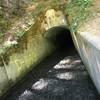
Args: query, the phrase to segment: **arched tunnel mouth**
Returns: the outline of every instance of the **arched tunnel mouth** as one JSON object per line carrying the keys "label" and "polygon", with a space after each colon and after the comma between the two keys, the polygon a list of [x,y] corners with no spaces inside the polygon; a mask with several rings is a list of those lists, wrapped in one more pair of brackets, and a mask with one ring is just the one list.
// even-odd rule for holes
{"label": "arched tunnel mouth", "polygon": [[67,28],[65,27],[67,26],[57,26],[59,27],[54,27],[48,30],[46,33],[47,36],[46,37],[50,42],[54,44],[54,46],[58,49],[62,49],[73,48],[74,47],[73,40],[72,39],[70,30]]}
{"label": "arched tunnel mouth", "polygon": [[[41,100],[42,97],[44,97],[43,100],[49,100],[49,98],[47,97],[52,97],[57,98],[54,100],[58,100],[59,96],[61,98],[65,97],[65,93],[67,93],[66,96],[70,98],[69,92],[71,91],[71,93],[70,93],[74,99],[77,95],[77,91],[75,96],[73,93],[74,90],[78,89],[80,93],[85,94],[87,97],[88,98],[87,92],[85,91],[80,91],[84,88],[88,89],[87,83],[88,83],[90,88],[91,79],[89,84],[87,78],[87,74],[82,62],[77,54],[76,50],[74,49],[74,45],[72,39],[70,31],[65,27],[55,27],[47,31],[47,35],[45,38],[55,45],[57,48],[58,52],[54,52],[51,56],[48,57],[36,67],[32,70],[25,76],[23,78],[17,85],[7,92],[10,92],[5,96],[4,97],[2,96],[3,99],[1,100],[15,100],[15,99],[16,98],[20,98],[16,100],[32,100],[36,97],[37,98],[41,98],[37,100]],[[89,92],[91,96],[91,88],[88,92],[89,95]],[[92,88],[92,89],[96,91],[95,88]],[[84,97],[84,95],[80,95],[83,97]],[[84,86],[83,88],[80,86]],[[44,99],[44,98],[48,98],[48,99]],[[91,86],[93,87],[92,84]],[[13,99],[10,98],[15,98]],[[85,71],[85,75],[84,73]],[[28,97],[29,99],[27,99]],[[32,99],[30,99],[31,97]],[[61,100],[63,100],[62,98]],[[82,80],[84,81],[81,81]],[[70,88],[71,87],[73,88]]]}

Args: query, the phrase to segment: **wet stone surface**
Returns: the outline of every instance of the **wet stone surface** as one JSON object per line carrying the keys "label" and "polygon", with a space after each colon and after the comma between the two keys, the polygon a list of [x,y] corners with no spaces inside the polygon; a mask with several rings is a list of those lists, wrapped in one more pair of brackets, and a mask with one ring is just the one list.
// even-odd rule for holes
{"label": "wet stone surface", "polygon": [[28,74],[26,75],[20,83],[13,88],[4,100],[99,100],[100,97],[99,96],[94,85],[93,84],[88,74],[77,53],[74,49],[69,49],[67,50],[61,50],[55,53],[46,59],[39,65],[35,68]]}

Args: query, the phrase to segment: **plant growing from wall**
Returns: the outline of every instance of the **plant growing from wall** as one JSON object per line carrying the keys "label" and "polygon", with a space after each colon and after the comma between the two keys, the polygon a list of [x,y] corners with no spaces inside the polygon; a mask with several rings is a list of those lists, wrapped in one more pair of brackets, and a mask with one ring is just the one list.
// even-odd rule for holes
{"label": "plant growing from wall", "polygon": [[73,33],[75,33],[77,30],[79,23],[81,24],[82,23],[90,16],[90,12],[89,9],[91,5],[92,1],[93,0],[69,0],[66,6],[66,12],[69,16],[71,20],[70,21],[70,28]]}

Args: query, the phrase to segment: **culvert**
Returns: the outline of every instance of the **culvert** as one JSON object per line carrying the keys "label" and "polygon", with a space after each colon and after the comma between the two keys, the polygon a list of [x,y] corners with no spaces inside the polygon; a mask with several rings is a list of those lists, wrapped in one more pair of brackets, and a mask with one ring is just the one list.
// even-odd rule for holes
{"label": "culvert", "polygon": [[[3,48],[2,51],[4,51],[4,55],[6,55],[7,56],[9,60],[7,61],[6,66],[1,67],[3,68],[3,70],[8,74],[5,74],[5,78],[3,80],[2,76],[2,74],[0,78],[2,79],[0,82],[3,85],[1,89],[0,87],[0,96],[2,96],[10,87],[7,86],[12,86],[20,80],[21,80],[22,77],[34,67],[40,63],[45,57],[49,55],[56,49],[60,48],[64,48],[68,46],[71,42],[67,42],[71,40],[72,39],[67,37],[71,37],[69,33],[70,33],[68,29],[66,29],[67,25],[67,23],[64,15],[61,10],[56,12],[56,11],[52,9],[48,11],[47,11],[46,15],[43,16],[46,16],[41,23],[37,20],[36,23],[33,23],[33,17],[29,19],[28,18],[28,22],[31,22],[32,26],[31,24],[30,27],[26,28],[30,25],[23,25],[25,24],[21,25],[26,27],[20,27],[22,28],[21,29],[15,30],[15,33],[18,35],[17,33],[21,33],[23,33],[24,34],[20,37],[20,41],[17,42],[19,43],[15,45],[17,46],[11,46],[11,48],[9,47],[10,50],[8,51]],[[27,16],[26,16],[22,18],[24,20],[18,20],[18,23],[24,23],[22,22],[27,20],[25,19]],[[12,33],[14,28],[15,29],[16,26],[12,26],[14,27],[11,30]],[[10,41],[5,41],[5,44],[9,42]],[[44,30],[48,30],[46,32],[46,34]],[[23,28],[24,28],[24,31],[22,32]],[[52,19],[53,17],[54,19],[54,20]],[[46,24],[43,23],[46,22]],[[5,54],[7,53],[8,55]],[[5,81],[5,86],[4,84]],[[6,89],[4,88],[7,87]],[[26,31],[27,28],[27,32]],[[7,76],[7,80],[6,78]],[[49,19],[51,20],[48,20]]]}
{"label": "culvert", "polygon": [[[88,68],[88,65],[89,65],[90,68],[89,71],[90,73],[92,73],[92,71],[91,71],[91,64],[94,67],[94,64],[98,67],[95,67],[96,69],[95,70],[97,70],[97,72],[96,73],[95,72],[93,76],[91,75],[91,77],[93,77],[95,82],[95,83],[99,91],[100,91],[100,85],[99,84],[100,84],[100,82],[99,82],[99,77],[98,77],[99,75],[97,74],[96,73],[99,73],[99,70],[98,69],[99,69],[99,56],[98,55],[99,55],[99,50],[97,49],[97,45],[96,45],[96,48],[95,45],[92,46],[91,44],[92,44],[91,41],[90,41],[90,44],[87,45],[86,40],[82,42],[86,43],[86,46],[88,46],[89,45],[89,47],[85,47],[84,44],[83,45],[81,44],[82,41],[80,41],[80,40],[82,40],[83,38],[82,39],[79,37],[79,41],[78,42],[76,41],[77,43],[76,44],[78,46],[78,48],[80,48],[79,52],[81,53],[80,55],[81,55],[82,58],[83,58],[83,62],[86,62],[86,64]],[[47,40],[50,40],[55,46],[57,46],[57,48],[63,48],[67,46],[71,46],[71,44],[70,44],[71,42],[68,42],[68,40],[69,38],[67,38],[65,39],[66,35],[61,35],[64,34],[65,30],[62,30],[58,32],[58,34],[56,36],[54,36],[54,38],[51,38]],[[21,73],[16,73],[16,74],[19,74],[14,76],[14,77],[11,77],[11,75],[13,76],[13,74],[11,72],[9,76],[9,72],[7,70],[9,69],[6,69],[7,73],[9,77],[8,78],[7,80],[4,81],[8,81],[4,83],[8,83],[10,79],[12,79],[12,82],[14,81],[14,79],[16,79],[16,77],[20,77],[21,75],[20,75]],[[44,53],[45,51],[44,49],[45,49],[45,46],[44,45],[41,45],[41,43],[40,43],[41,41],[38,42],[40,43],[42,49],[41,50],[43,49],[44,50],[43,53],[40,53],[41,51],[38,51],[38,49],[40,49],[40,47],[35,50],[38,51],[37,54],[34,56],[34,58],[37,58],[37,54],[39,54],[40,53],[40,55],[44,55],[45,53]],[[17,68],[16,65],[12,68],[8,64],[7,67],[9,67],[11,71],[13,69],[13,71],[12,72],[14,72],[15,73],[16,72],[15,69],[17,70]],[[18,66],[19,69],[19,72],[20,72],[20,70],[22,71],[21,69],[23,68],[23,70],[26,69],[25,71],[28,69],[24,68],[25,66],[22,67],[22,68],[21,68]],[[88,58],[90,60],[92,58],[92,60],[91,61],[90,64],[87,64]],[[71,15],[69,17],[71,16],[73,22],[73,18],[75,17],[71,14],[71,12],[68,15]],[[56,13],[54,13],[54,10],[51,11],[53,12],[54,16],[52,18],[54,18],[55,17]],[[23,58],[24,55],[21,55],[21,54],[17,54],[17,57],[21,55],[22,57]],[[30,53],[30,55],[32,55],[33,56],[29,51],[28,53],[24,52],[25,54],[29,54]],[[17,60],[18,60],[18,62],[20,62],[22,59],[21,60],[18,60],[19,58],[21,58],[20,56]],[[70,6],[72,10],[73,13],[73,7],[72,6]],[[93,55],[95,51],[96,52],[96,55],[95,56]],[[84,55],[86,53],[86,55],[88,55],[88,57],[87,56],[85,57]],[[17,63],[17,65],[20,64],[22,65],[22,63]],[[3,83],[3,80],[2,79],[0,83]],[[77,15],[81,15],[76,13],[76,17]],[[91,30],[95,29],[92,27],[92,29]],[[76,40],[78,37],[75,37]],[[31,57],[32,61],[29,62],[32,62],[33,60]],[[25,25],[21,25],[21,26],[25,26]],[[62,34],[60,34],[59,32],[61,32]],[[91,39],[87,39],[87,40],[91,40]],[[83,55],[81,55],[83,51]],[[27,66],[30,69],[30,67],[29,66]],[[97,79],[97,81],[95,81],[95,79]],[[85,60],[86,58],[87,57],[87,60]],[[90,26],[93,26],[93,25],[90,25]],[[90,37],[93,37],[93,36],[90,36]],[[95,40],[98,40],[99,38]],[[14,67],[16,67],[14,70]],[[93,69],[93,72],[94,72],[94,69]],[[94,77],[94,76],[97,76],[97,77]],[[73,5],[73,3],[71,3]],[[28,19],[30,19],[29,17]],[[74,24],[76,24],[75,22]],[[93,43],[94,45],[95,43]],[[96,44],[98,44],[97,42]],[[80,52],[81,50],[82,52]],[[24,57],[24,59],[26,58]],[[90,7],[90,6],[87,6]],[[62,15],[62,14],[59,14]],[[85,14],[88,15],[88,14]],[[80,17],[80,16],[77,16]],[[14,29],[14,28],[11,28]],[[61,31],[64,31],[64,32]],[[79,35],[76,35],[79,36]],[[78,45],[79,42],[79,45]],[[47,46],[47,43],[46,46]],[[80,47],[79,47],[80,44]],[[14,58],[14,57],[11,57]],[[30,63],[29,63],[30,66]],[[74,11],[75,12],[75,10]],[[47,14],[48,15],[48,13]],[[23,19],[25,19],[23,18]],[[28,22],[30,22],[28,21]],[[57,22],[55,21],[55,22]],[[82,22],[80,21],[80,22]],[[83,25],[82,26],[83,27]],[[88,42],[89,43],[89,41]],[[93,48],[91,49],[91,48]],[[84,52],[86,52],[84,53]],[[97,63],[96,62],[97,61]],[[98,3],[97,3],[98,4]],[[76,7],[75,7],[76,8]],[[83,7],[84,8],[84,7]],[[94,7],[95,8],[95,7]],[[93,10],[93,9],[92,9]],[[86,11],[86,10],[85,10]],[[83,12],[83,11],[82,11]],[[85,12],[84,12],[85,13]],[[97,15],[98,15],[98,14]],[[50,17],[50,16],[49,17]],[[26,29],[26,28],[25,28]],[[86,30],[85,30],[86,31]],[[86,32],[85,32],[86,33]],[[91,33],[91,32],[90,32]],[[52,36],[53,36],[53,35]],[[65,36],[65,37],[64,36]],[[84,36],[83,36],[84,37]],[[66,41],[67,41],[67,42]],[[69,44],[68,43],[69,43]],[[34,44],[33,44],[34,45]],[[38,47],[38,46],[37,46]],[[43,48],[42,47],[43,47]],[[33,49],[33,48],[32,48]],[[4,51],[4,50],[3,50]],[[88,54],[89,54],[89,55]],[[29,57],[29,56],[28,56]],[[40,57],[40,56],[39,56]],[[92,56],[92,57],[91,56]],[[27,58],[27,57],[26,57]],[[84,57],[84,58],[83,58]],[[14,59],[15,60],[15,59]],[[11,62],[12,63],[12,62]],[[5,71],[5,70],[4,70]],[[91,72],[90,71],[91,71]],[[2,76],[2,75],[1,75]],[[4,87],[5,87],[5,86]],[[1,90],[1,89],[0,90]]]}
{"label": "culvert", "polygon": [[66,29],[66,26],[57,26],[55,27],[54,27],[48,30],[47,31],[45,34],[45,38],[49,40],[56,48],[57,49],[65,49],[69,48],[74,47],[73,42],[70,31],[67,27]]}
{"label": "culvert", "polygon": [[[59,100],[60,97],[60,100],[66,100],[67,97],[68,99],[69,100],[79,100],[82,98],[86,100],[90,100],[88,99],[93,98],[92,100],[96,100],[98,99],[94,99],[97,97],[95,88],[92,83],[84,66],[76,52],[75,49],[71,48],[73,47],[73,43],[71,38],[70,36],[70,32],[68,29],[59,27],[57,28],[58,27],[48,30],[51,36],[47,37],[44,37],[57,47],[57,50],[52,55],[48,57],[44,60],[36,67],[30,72],[21,80],[23,82],[19,82],[15,88],[11,90],[9,94],[3,99],[6,100],[34,100],[32,99],[39,100]],[[65,49],[65,51],[61,51],[58,49]],[[52,35],[51,35],[54,31],[56,33]],[[79,97],[78,99],[76,98]],[[88,80],[87,78],[88,76]],[[48,32],[47,33],[48,35]]]}

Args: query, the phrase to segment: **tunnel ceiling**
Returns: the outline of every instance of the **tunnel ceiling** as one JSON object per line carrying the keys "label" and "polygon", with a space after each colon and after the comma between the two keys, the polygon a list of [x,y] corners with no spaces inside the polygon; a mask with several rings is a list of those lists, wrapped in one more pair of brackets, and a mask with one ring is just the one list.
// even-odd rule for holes
{"label": "tunnel ceiling", "polygon": [[55,46],[62,47],[69,47],[67,46],[71,47],[73,44],[73,43],[69,29],[66,28],[66,26],[55,26],[57,27],[50,28],[50,29],[46,31],[45,36],[45,38],[52,42]]}

